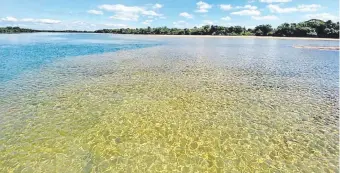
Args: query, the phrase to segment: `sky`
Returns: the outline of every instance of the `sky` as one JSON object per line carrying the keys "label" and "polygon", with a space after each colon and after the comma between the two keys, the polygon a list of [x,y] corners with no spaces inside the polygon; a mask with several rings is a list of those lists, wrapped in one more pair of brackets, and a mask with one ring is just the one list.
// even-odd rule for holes
{"label": "sky", "polygon": [[314,18],[325,20],[339,21],[339,0],[201,0],[96,0],[2,0],[0,8],[0,26],[17,26],[36,29],[49,29],[64,30],[68,29],[81,30],[93,30],[107,28],[137,28],[150,26],[155,27],[165,26],[170,27],[184,28],[199,27],[204,25],[241,26],[248,28],[252,28],[260,24],[270,24],[275,27],[285,22],[292,23],[296,23]]}

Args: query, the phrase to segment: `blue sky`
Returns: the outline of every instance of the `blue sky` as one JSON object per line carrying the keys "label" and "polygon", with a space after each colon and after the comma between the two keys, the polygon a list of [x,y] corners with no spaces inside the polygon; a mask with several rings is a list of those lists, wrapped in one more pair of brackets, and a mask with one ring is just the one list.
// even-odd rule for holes
{"label": "blue sky", "polygon": [[201,26],[207,24],[222,25],[224,26],[237,25],[248,27],[253,27],[259,24],[269,24],[276,26],[284,22],[298,22],[314,18],[339,21],[339,4],[338,0],[202,0],[112,0],[38,0],[34,1],[28,0],[3,0],[0,10],[0,26],[18,26],[39,29],[65,29],[92,30],[104,28],[115,28],[128,27],[132,28],[149,26],[154,27],[163,26],[184,28],[185,27]]}

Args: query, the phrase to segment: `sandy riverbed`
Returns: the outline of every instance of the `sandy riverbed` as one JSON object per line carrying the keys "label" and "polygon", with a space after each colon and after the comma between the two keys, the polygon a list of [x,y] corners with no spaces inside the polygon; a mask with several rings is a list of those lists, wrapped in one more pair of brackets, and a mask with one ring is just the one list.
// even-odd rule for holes
{"label": "sandy riverbed", "polygon": [[[250,45],[241,40],[222,40],[220,41],[199,39],[195,40],[187,39],[180,42],[147,48],[121,51],[112,53],[74,57],[56,62],[45,67],[34,73],[25,73],[22,80],[2,87],[4,93],[12,93],[3,98],[0,103],[0,129],[2,137],[0,139],[0,172],[10,172],[30,170],[34,172],[99,172],[280,172],[338,172],[338,94],[336,69],[337,52],[304,52],[288,46],[272,46],[263,40]],[[14,86],[24,86],[15,90],[10,90]],[[317,61],[326,56],[325,60]]]}

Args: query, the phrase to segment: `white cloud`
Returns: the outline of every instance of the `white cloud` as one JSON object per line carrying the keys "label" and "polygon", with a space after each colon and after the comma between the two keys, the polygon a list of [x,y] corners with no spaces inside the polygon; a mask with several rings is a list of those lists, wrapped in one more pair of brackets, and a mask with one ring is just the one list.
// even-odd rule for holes
{"label": "white cloud", "polygon": [[208,25],[216,25],[218,22],[218,25],[224,26],[225,25],[220,22],[222,21],[212,20],[203,20],[201,24],[197,24],[198,27],[202,27]]}
{"label": "white cloud", "polygon": [[318,11],[321,7],[321,5],[317,4],[313,4],[309,5],[299,5],[298,7],[298,11],[305,12],[311,12]]}
{"label": "white cloud", "polygon": [[[21,19],[17,19],[17,22],[12,22],[12,24],[9,23],[4,26],[16,26],[28,28],[46,30],[86,30],[91,31],[104,28],[106,27],[102,24],[95,23],[91,23],[84,21],[75,20],[69,21],[56,22],[55,20],[51,21],[51,19],[47,20],[41,19],[27,18],[23,18]],[[1,22],[1,17],[0,20]]]}
{"label": "white cloud", "polygon": [[17,22],[18,20],[18,19],[14,17],[8,16],[9,17],[1,18],[1,21],[12,22]]}
{"label": "white cloud", "polygon": [[213,25],[215,23],[213,21],[209,20],[203,20],[202,26],[203,25]]}
{"label": "white cloud", "polygon": [[281,3],[290,2],[293,0],[260,0],[260,2],[267,3]]}
{"label": "white cloud", "polygon": [[193,15],[190,14],[186,12],[183,12],[178,15],[189,19],[194,17],[193,16]]}
{"label": "white cloud", "polygon": [[73,21],[72,24],[82,25],[86,24],[86,22],[80,21]]}
{"label": "white cloud", "polygon": [[154,11],[150,10],[147,10],[142,7],[134,6],[127,6],[120,4],[108,5],[110,4],[104,4],[97,7],[100,9],[108,11],[115,12],[115,14],[109,18],[120,20],[133,21],[138,21],[140,15],[149,16],[154,16],[161,17],[162,15],[163,14],[159,14]]}
{"label": "white cloud", "polygon": [[248,16],[257,16],[261,14],[261,12],[257,10],[249,9],[251,10],[243,10],[235,12],[230,13],[233,15]]}
{"label": "white cloud", "polygon": [[243,6],[238,6],[235,8],[240,9],[245,9],[256,10],[257,8],[257,6],[247,5]]}
{"label": "white cloud", "polygon": [[[42,26],[44,27],[39,29],[45,29],[62,30],[93,30],[95,29],[93,24],[82,21],[68,21],[70,22],[56,23],[58,24],[48,25],[35,25],[38,26]],[[29,22],[36,19],[27,18],[25,19],[21,19]]]}
{"label": "white cloud", "polygon": [[276,16],[272,15],[269,15],[265,16],[252,16],[252,19],[257,20],[276,20],[279,18]]}
{"label": "white cloud", "polygon": [[163,5],[156,3],[155,6],[154,4],[152,8],[157,9],[159,9],[163,7]]}
{"label": "white cloud", "polygon": [[305,15],[306,18],[311,19],[320,19],[325,21],[330,20],[335,21],[339,21],[339,16],[330,14],[331,13],[320,13],[318,14],[309,14]]}
{"label": "white cloud", "polygon": [[98,15],[103,15],[103,12],[98,10],[88,10],[87,13]]}
{"label": "white cloud", "polygon": [[282,8],[278,5],[269,4],[268,6],[267,6],[272,13],[284,13],[301,12],[313,12],[319,10],[321,7],[322,6],[317,4],[303,5],[299,5],[296,7],[292,7]]}
{"label": "white cloud", "polygon": [[162,16],[162,15],[150,10],[149,11],[145,10],[141,12],[142,15],[151,16]]}
{"label": "white cloud", "polygon": [[142,24],[147,25],[148,25],[152,22],[154,21],[152,20],[144,20],[146,21],[142,22]]}
{"label": "white cloud", "polygon": [[50,24],[57,24],[62,22],[58,20],[48,19],[37,19],[33,22],[37,23]]}
{"label": "white cloud", "polygon": [[104,24],[104,26],[106,26],[116,28],[127,28],[129,27],[125,24]]}
{"label": "white cloud", "polygon": [[290,2],[293,0],[260,0],[260,2],[269,3],[273,3],[277,2],[278,3]]}
{"label": "white cloud", "polygon": [[209,12],[207,11],[212,8],[212,5],[209,4],[205,2],[201,1],[200,0],[197,4],[196,2],[197,8],[196,12],[203,13]]}
{"label": "white cloud", "polygon": [[103,10],[115,12],[126,12],[137,13],[143,11],[144,11],[144,9],[140,7],[136,6],[127,6],[120,4],[108,5],[110,4],[106,4],[98,6],[98,8]]}
{"label": "white cloud", "polygon": [[229,4],[221,4],[220,7],[221,10],[227,11],[232,9],[232,6]]}
{"label": "white cloud", "polygon": [[253,25],[249,25],[244,27],[253,29],[257,26]]}
{"label": "white cloud", "polygon": [[231,20],[231,17],[227,16],[220,19],[223,20],[227,21]]}
{"label": "white cloud", "polygon": [[297,10],[298,9],[294,7],[286,8],[282,8],[278,5],[275,5],[271,4],[267,6],[271,12],[276,13],[274,12],[279,13],[287,13],[296,12]]}
{"label": "white cloud", "polygon": [[230,22],[226,23],[223,23],[219,24],[219,25],[227,27],[230,26],[236,26],[238,24],[232,23],[228,23]]}
{"label": "white cloud", "polygon": [[10,22],[28,22],[33,23],[48,24],[57,24],[62,22],[60,20],[46,19],[38,19],[28,18],[18,19],[14,17],[4,17],[6,18],[1,18],[1,21]]}
{"label": "white cloud", "polygon": [[189,26],[189,24],[185,21],[175,21],[177,22],[173,22],[173,25],[178,28],[185,28]]}
{"label": "white cloud", "polygon": [[24,18],[19,21],[26,22],[34,22],[35,20],[36,19],[28,18]]}
{"label": "white cloud", "polygon": [[138,21],[139,17],[139,15],[131,13],[117,13],[114,15],[109,17],[112,19],[127,21]]}

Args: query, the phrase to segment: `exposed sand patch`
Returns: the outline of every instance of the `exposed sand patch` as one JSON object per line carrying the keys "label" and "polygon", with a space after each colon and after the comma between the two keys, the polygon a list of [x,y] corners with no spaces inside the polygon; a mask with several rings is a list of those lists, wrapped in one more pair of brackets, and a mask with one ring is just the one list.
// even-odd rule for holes
{"label": "exposed sand patch", "polygon": [[340,50],[339,46],[292,46],[295,48],[311,49],[326,50]]}

